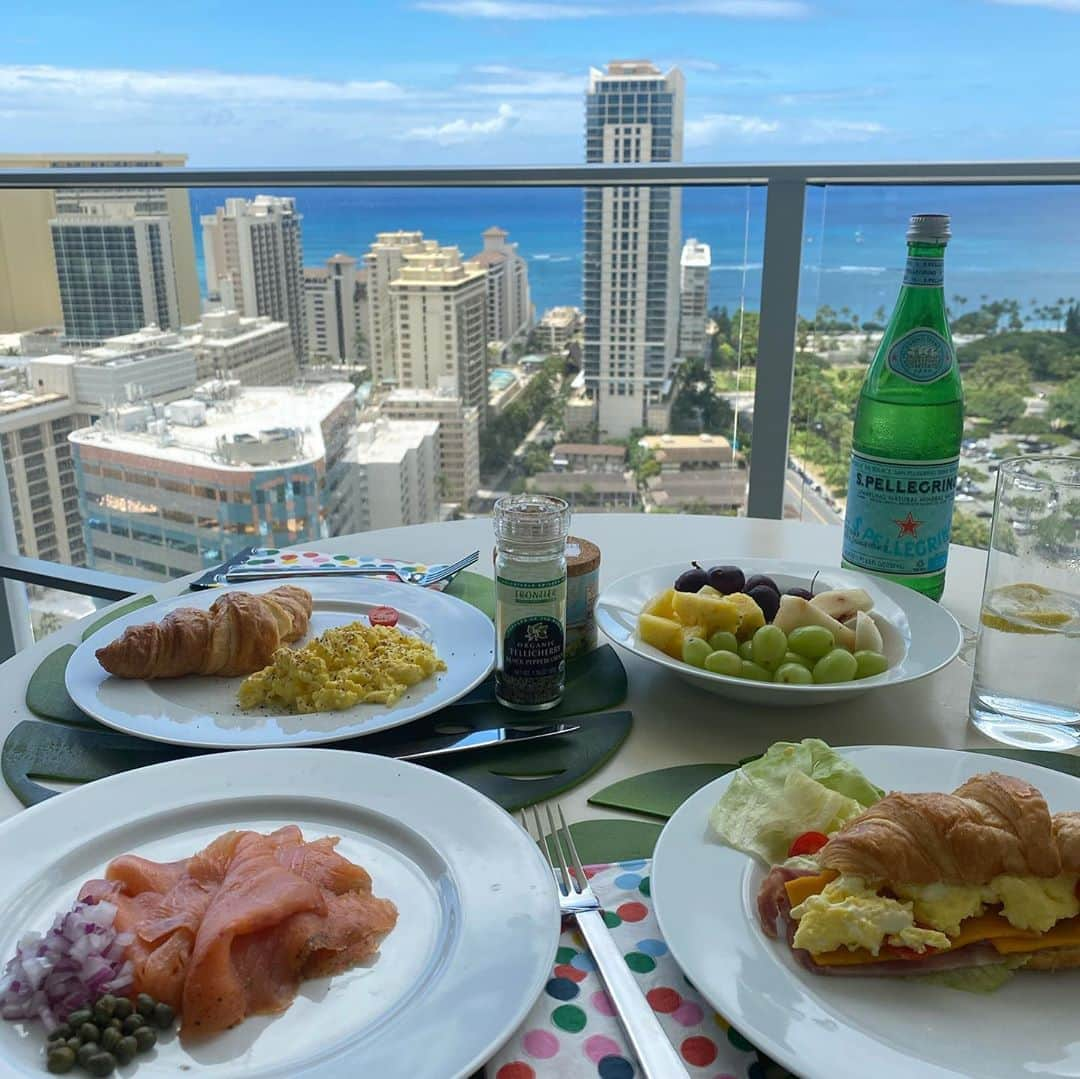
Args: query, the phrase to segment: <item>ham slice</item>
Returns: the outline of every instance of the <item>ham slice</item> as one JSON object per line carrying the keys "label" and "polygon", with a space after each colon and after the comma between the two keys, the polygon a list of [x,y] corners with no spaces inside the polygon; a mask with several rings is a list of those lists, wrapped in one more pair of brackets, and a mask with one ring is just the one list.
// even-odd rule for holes
{"label": "ham slice", "polygon": [[305,842],[299,827],[288,826],[268,835],[250,831],[227,832],[189,859],[160,864],[129,854],[116,859],[108,867],[105,879],[86,882],[79,898],[107,899],[118,907],[117,929],[135,936],[128,952],[135,970],[135,992],[147,992],[181,1012],[183,1039],[231,1028],[250,1014],[281,1012],[291,1004],[302,979],[336,974],[371,956],[398,919],[394,903],[373,895],[370,874],[336,852],[334,836]]}

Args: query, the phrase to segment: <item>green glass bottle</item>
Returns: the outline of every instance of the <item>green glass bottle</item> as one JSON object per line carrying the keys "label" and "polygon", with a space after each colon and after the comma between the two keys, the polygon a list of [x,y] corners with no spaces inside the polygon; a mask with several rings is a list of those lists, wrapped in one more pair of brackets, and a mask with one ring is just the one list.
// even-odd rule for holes
{"label": "green glass bottle", "polygon": [[937,601],[943,592],[963,424],[962,387],[946,313],[943,281],[944,252],[950,234],[948,215],[914,215],[907,230],[908,258],[900,294],[860,393],[854,424],[852,457],[845,516],[842,565],[871,572],[914,589]]}

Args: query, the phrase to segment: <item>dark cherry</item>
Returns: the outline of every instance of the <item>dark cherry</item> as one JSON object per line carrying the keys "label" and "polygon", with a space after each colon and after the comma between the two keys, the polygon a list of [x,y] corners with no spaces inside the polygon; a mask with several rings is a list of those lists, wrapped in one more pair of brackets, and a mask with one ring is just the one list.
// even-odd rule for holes
{"label": "dark cherry", "polygon": [[778,597],[781,591],[773,579],[767,576],[758,574],[750,577],[745,583],[745,593],[750,594],[753,589],[764,586],[772,590]]}
{"label": "dark cherry", "polygon": [[771,623],[778,612],[780,601],[779,593],[774,589],[762,584],[749,588],[746,594],[755,601],[761,609],[766,621]]}
{"label": "dark cherry", "polygon": [[690,563],[694,567],[683,572],[675,579],[674,585],[675,591],[696,593],[708,583],[708,577],[705,571],[696,563]]}
{"label": "dark cherry", "polygon": [[730,565],[713,566],[708,571],[708,584],[715,589],[725,595],[741,592],[744,590],[746,582],[744,573],[739,567]]}
{"label": "dark cherry", "polygon": [[794,587],[789,589],[784,593],[785,595],[798,597],[809,601],[813,598],[813,594],[809,589],[798,587]]}

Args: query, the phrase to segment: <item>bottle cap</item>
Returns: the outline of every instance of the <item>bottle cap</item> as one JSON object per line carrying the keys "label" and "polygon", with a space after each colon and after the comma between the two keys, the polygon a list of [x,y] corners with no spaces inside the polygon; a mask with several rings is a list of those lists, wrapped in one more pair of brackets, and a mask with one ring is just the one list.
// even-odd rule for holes
{"label": "bottle cap", "polygon": [[497,539],[521,545],[542,547],[552,543],[564,544],[569,529],[570,515],[568,503],[564,500],[553,496],[523,494],[506,496],[496,501],[493,512],[494,529]]}
{"label": "bottle cap", "polygon": [[911,216],[907,232],[907,241],[941,244],[946,244],[951,236],[949,215],[945,214],[917,214]]}

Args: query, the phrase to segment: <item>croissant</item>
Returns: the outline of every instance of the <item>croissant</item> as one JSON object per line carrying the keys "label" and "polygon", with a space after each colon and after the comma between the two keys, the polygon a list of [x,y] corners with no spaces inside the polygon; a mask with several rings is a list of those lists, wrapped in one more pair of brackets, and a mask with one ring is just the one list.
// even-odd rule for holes
{"label": "croissant", "polygon": [[97,660],[106,671],[115,676],[128,679],[174,678],[190,674],[228,676],[246,675],[266,667],[276,649],[305,635],[313,605],[309,591],[292,585],[282,585],[266,593],[225,592],[207,610],[185,607],[171,612],[160,621],[128,627],[114,642],[96,651]]}
{"label": "croissant", "polygon": [[1024,780],[993,772],[974,776],[950,794],[890,794],[850,822],[823,847],[819,855],[821,866],[864,879],[897,883],[981,885],[1000,875],[1054,877],[1061,873],[1080,873],[1080,813],[1061,813],[1052,817],[1042,793]]}

